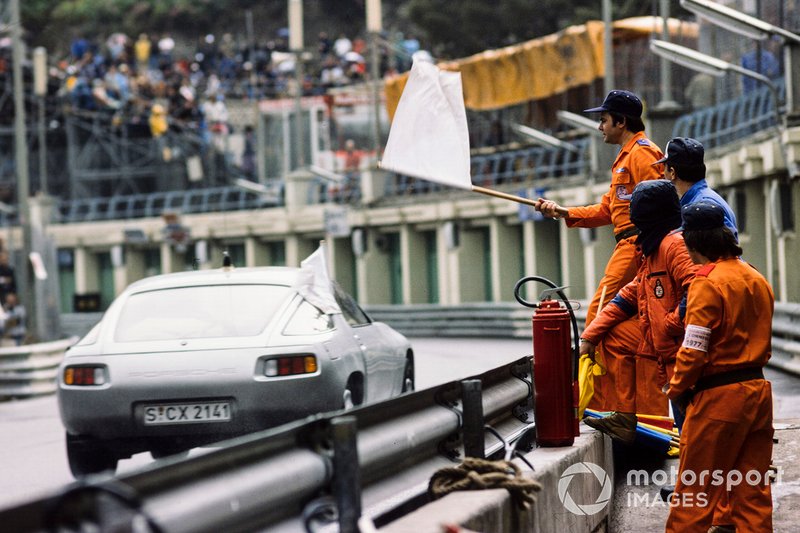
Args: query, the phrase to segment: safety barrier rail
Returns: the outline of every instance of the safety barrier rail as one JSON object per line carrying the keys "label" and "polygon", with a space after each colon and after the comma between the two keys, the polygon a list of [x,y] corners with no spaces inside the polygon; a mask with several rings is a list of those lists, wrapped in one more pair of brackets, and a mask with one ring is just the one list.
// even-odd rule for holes
{"label": "safety barrier rail", "polygon": [[[467,456],[500,460],[515,449],[528,451],[533,441],[531,365],[530,356],[524,358],[464,381],[453,382],[354,410],[312,416],[304,420],[228,442],[220,449],[185,459],[166,459],[150,468],[115,478],[93,477],[80,484],[66,487],[59,493],[0,512],[0,522],[20,533],[69,530],[78,523],[80,530],[144,530],[186,533],[232,531],[299,530],[304,520],[321,526],[338,519],[340,531],[357,531],[358,517],[369,516],[378,527],[428,502],[427,483],[434,472]],[[485,422],[497,433],[484,432]]]}
{"label": "safety barrier rail", "polygon": [[22,398],[40,395],[53,394],[56,389],[56,376],[57,368],[63,358],[65,351],[78,340],[78,336],[72,338],[49,342],[18,346],[0,348],[0,401],[13,398]]}
{"label": "safety barrier rail", "polygon": [[[766,130],[776,125],[775,104],[769,87],[760,87],[736,99],[681,116],[676,122],[673,128],[672,136],[692,137],[701,142],[707,149],[731,143],[760,131]],[[781,100],[785,100],[785,80],[781,79],[775,81]]]}
{"label": "safety barrier rail", "polygon": [[317,178],[311,181],[306,200],[308,204],[323,204],[327,203],[344,205],[351,204],[357,204],[361,198],[361,179],[359,173],[355,173],[350,175],[345,175],[341,183],[333,183],[326,179],[322,178]]}
{"label": "safety barrier rail", "polygon": [[772,356],[769,364],[771,366],[800,376],[800,303],[776,303],[773,319]]}
{"label": "safety barrier rail", "polygon": [[372,305],[364,307],[374,319],[389,324],[395,329],[411,337],[468,337],[491,338],[523,338],[531,336],[531,311],[516,303],[504,302],[476,303],[448,306],[433,304],[393,305]]}
{"label": "safety barrier rail", "polygon": [[233,186],[219,187],[119,196],[86,198],[60,202],[61,222],[67,223],[150,217],[159,217],[166,211],[177,211],[183,214],[214,212],[253,209],[276,206],[282,204],[282,189],[278,186],[274,186],[275,198],[266,198],[262,195]]}

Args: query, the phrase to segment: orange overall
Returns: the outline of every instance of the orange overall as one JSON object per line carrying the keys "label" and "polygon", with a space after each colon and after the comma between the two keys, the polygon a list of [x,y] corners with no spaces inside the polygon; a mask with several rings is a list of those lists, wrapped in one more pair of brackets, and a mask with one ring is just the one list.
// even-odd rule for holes
{"label": "orange overall", "polygon": [[[772,450],[772,396],[770,383],[762,378],[746,375],[760,372],[771,355],[771,336],[774,295],[767,281],[753,267],[734,257],[700,267],[688,293],[685,339],[677,355],[674,374],[667,395],[674,400],[694,386],[695,393],[686,409],[686,418],[683,428],[678,479],[666,527],[667,533],[706,532],[712,524],[715,506],[727,495],[730,505],[730,518],[737,531],[752,533],[772,531],[772,504],[770,487],[767,481]],[[722,380],[726,376],[739,376],[732,380]]]}
{"label": "orange overall", "polygon": [[[605,268],[604,274],[587,310],[586,325],[590,324],[597,313],[604,286],[605,290],[604,304],[611,300],[621,288],[635,277],[638,267],[636,258],[634,226],[630,219],[630,198],[635,186],[642,181],[662,178],[663,165],[651,165],[663,156],[660,149],[642,133],[638,132],[622,147],[613,164],[610,188],[602,197],[599,204],[569,208],[566,222],[568,227],[598,227],[611,224],[614,228],[614,232],[617,243]],[[615,382],[620,375],[632,375],[635,371],[635,351],[640,341],[639,328],[635,317],[613,329],[598,348],[607,366],[607,374],[594,380],[595,392],[589,407],[593,409],[622,411],[632,398],[622,398],[622,404],[618,405],[618,396],[615,390]]]}
{"label": "orange overall", "polygon": [[635,373],[628,373],[618,377],[616,383],[618,396],[626,400],[620,403],[626,408],[619,411],[666,416],[668,412],[667,400],[661,390],[672,375],[672,367],[683,336],[683,322],[679,309],[679,305],[698,267],[691,261],[680,232],[672,232],[664,237],[655,252],[645,257],[635,278],[621,289],[615,298],[596,317],[580,337],[596,345],[621,323],[637,315],[641,338],[635,362]]}

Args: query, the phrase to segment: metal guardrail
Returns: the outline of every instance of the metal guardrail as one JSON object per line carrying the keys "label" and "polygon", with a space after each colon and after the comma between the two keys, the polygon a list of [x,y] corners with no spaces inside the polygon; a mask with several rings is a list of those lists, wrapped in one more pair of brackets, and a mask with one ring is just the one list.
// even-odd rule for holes
{"label": "metal guardrail", "polygon": [[278,185],[274,187],[275,199],[264,197],[258,194],[233,186],[219,187],[130,195],[121,195],[110,197],[94,197],[60,202],[61,222],[67,223],[140,218],[147,217],[159,217],[166,211],[177,211],[183,214],[202,213],[243,210],[277,206],[282,203],[282,191]]}
{"label": "metal guardrail", "polygon": [[772,355],[769,366],[800,376],[800,303],[776,303],[773,319]]}
{"label": "metal guardrail", "polygon": [[[672,137],[681,136],[696,138],[708,149],[734,142],[760,131],[766,130],[775,125],[775,105],[768,87],[760,87],[736,99],[725,102],[681,116],[676,122],[672,133]],[[785,100],[785,79],[775,81],[781,100]]]}
{"label": "metal guardrail", "polygon": [[0,348],[0,401],[12,398],[21,398],[55,393],[57,368],[63,358],[65,351],[78,340],[77,336],[68,339],[20,346]]}
{"label": "metal guardrail", "polygon": [[[507,448],[494,434],[482,432],[486,422],[507,442],[524,450],[533,442],[531,364],[529,356],[471,379],[447,384],[350,411],[316,415],[299,422],[224,443],[225,447],[186,459],[165,459],[146,469],[116,478],[97,476],[67,487],[53,495],[0,512],[0,523],[18,533],[75,530],[140,530],[131,525],[148,523],[153,531],[180,533],[269,531],[274,527],[300,529],[304,517],[338,516],[340,531],[355,531],[359,516],[369,516],[377,526],[428,502],[427,481],[438,468],[451,465],[473,449],[488,459],[503,458]],[[393,480],[402,472],[402,486]]]}
{"label": "metal guardrail", "polygon": [[444,306],[436,304],[392,305],[372,305],[364,307],[374,319],[388,324],[405,335],[412,337],[437,337],[523,338],[531,336],[531,311],[516,303],[501,302],[499,303],[467,303],[454,306]]}

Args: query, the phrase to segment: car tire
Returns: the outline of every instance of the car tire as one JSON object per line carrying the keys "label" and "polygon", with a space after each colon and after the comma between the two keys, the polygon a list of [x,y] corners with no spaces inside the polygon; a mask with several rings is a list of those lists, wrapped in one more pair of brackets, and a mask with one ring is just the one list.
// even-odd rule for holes
{"label": "car tire", "polygon": [[67,454],[70,470],[75,478],[80,478],[89,475],[107,471],[112,474],[116,471],[118,458],[104,446],[89,438],[72,435],[67,432],[66,439]]}
{"label": "car tire", "polygon": [[150,453],[153,459],[161,459],[167,457],[178,456],[185,457],[189,455],[189,451],[182,447],[172,446],[167,445],[163,445],[150,450]]}
{"label": "car tire", "polygon": [[343,409],[350,409],[363,403],[364,393],[363,376],[360,374],[354,374],[349,377],[343,393]]}
{"label": "car tire", "polygon": [[415,374],[413,356],[409,355],[406,359],[404,371],[403,375],[403,379],[401,391],[402,393],[414,391]]}

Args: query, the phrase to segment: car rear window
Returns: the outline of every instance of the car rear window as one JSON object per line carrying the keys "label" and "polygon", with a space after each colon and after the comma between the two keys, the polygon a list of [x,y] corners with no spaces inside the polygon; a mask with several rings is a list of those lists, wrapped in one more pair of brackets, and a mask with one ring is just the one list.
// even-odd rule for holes
{"label": "car rear window", "polygon": [[255,336],[264,330],[291,291],[288,286],[247,284],[243,285],[218,285],[185,287],[157,290],[135,294],[128,298],[121,311],[114,334],[115,342],[130,342],[201,338],[238,337]]}

